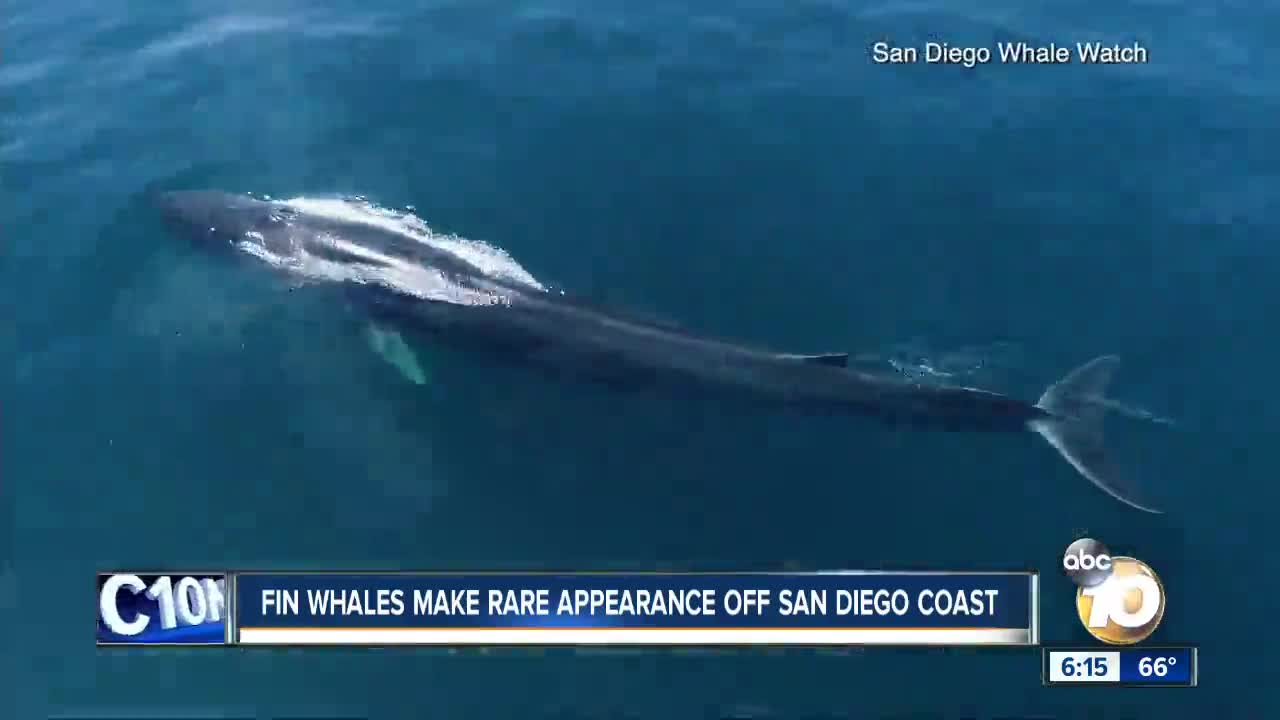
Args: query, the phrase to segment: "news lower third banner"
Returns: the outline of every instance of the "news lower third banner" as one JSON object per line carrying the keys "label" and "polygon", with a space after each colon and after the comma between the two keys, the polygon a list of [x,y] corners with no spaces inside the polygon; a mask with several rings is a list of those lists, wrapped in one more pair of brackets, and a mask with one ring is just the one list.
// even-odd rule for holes
{"label": "news lower third banner", "polygon": [[375,645],[500,646],[615,645],[619,646],[810,645],[1038,645],[1038,576],[1034,573],[894,572],[834,571],[811,573],[330,573],[123,572],[101,573],[97,577],[98,645]]}
{"label": "news lower third banner", "polygon": [[775,645],[1038,645],[1038,576],[1033,573],[874,572],[838,571],[809,573],[413,573],[235,574],[231,642],[246,645],[356,645],[529,646],[583,645],[654,646]]}

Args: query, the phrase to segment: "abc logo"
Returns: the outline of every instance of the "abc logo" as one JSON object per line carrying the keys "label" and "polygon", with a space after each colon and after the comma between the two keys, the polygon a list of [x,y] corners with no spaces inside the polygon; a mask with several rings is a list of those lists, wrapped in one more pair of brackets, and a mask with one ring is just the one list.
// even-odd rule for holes
{"label": "abc logo", "polygon": [[1159,578],[1148,565],[1132,557],[1112,556],[1102,542],[1083,537],[1069,546],[1063,556],[1062,569],[1078,586],[1076,604],[1079,617],[1086,630],[1097,639],[1107,643],[1127,645],[1140,642],[1150,636],[1161,622],[1165,609],[1165,596]]}

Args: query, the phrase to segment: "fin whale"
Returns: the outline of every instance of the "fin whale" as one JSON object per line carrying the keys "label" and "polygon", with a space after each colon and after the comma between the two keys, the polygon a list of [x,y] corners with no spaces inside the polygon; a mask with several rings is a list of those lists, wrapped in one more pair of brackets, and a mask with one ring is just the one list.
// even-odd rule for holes
{"label": "fin whale", "polygon": [[541,286],[530,276],[492,263],[492,258],[369,220],[315,212],[292,201],[263,200],[215,191],[179,191],[159,196],[160,211],[173,228],[204,247],[237,250],[305,282],[341,286],[346,297],[377,323],[370,340],[415,382],[424,383],[424,373],[404,343],[388,334],[387,327],[495,350],[506,358],[553,366],[557,372],[622,386],[680,386],[725,391],[784,407],[870,416],[892,423],[963,431],[1032,432],[1040,435],[1082,476],[1119,501],[1142,511],[1156,512],[1112,465],[1103,443],[1104,404],[1099,402],[1119,362],[1110,354],[1089,361],[1049,387],[1035,404],[976,388],[918,383],[897,374],[864,372],[850,368],[847,353],[802,354],[780,353],[696,334],[674,324],[613,311]]}

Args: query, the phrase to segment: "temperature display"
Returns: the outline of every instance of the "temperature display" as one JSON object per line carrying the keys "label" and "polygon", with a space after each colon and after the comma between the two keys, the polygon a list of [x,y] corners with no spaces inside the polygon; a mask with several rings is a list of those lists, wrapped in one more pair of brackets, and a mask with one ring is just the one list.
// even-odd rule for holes
{"label": "temperature display", "polygon": [[1117,649],[1045,649],[1043,656],[1043,677],[1046,685],[1104,684],[1138,686],[1192,687],[1196,685],[1198,673],[1198,654],[1196,648],[1180,647],[1137,647]]}

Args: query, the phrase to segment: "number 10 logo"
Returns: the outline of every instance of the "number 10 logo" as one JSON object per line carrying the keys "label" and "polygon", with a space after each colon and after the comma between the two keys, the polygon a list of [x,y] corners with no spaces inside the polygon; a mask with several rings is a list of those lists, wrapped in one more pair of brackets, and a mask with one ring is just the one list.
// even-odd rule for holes
{"label": "number 10 logo", "polygon": [[[1086,630],[1097,639],[1110,644],[1130,645],[1140,642],[1150,636],[1160,624],[1165,610],[1165,596],[1159,578],[1148,565],[1132,557],[1112,557],[1106,554],[1105,547],[1096,541],[1085,539],[1073,544],[1064,557],[1064,568],[1078,585],[1076,604],[1079,617]],[[1096,544],[1092,547],[1085,546],[1085,542]]]}

